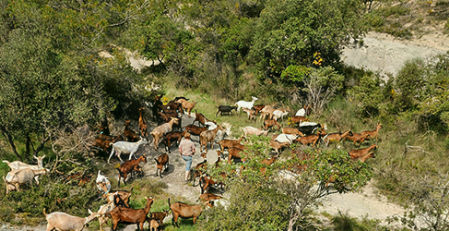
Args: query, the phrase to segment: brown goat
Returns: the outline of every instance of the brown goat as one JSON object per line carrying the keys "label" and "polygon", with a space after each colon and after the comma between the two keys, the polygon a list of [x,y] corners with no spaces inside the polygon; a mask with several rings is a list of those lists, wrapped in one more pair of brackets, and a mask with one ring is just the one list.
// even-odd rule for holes
{"label": "brown goat", "polygon": [[147,203],[145,208],[141,209],[134,209],[130,208],[118,207],[114,208],[112,211],[105,213],[108,214],[112,217],[112,221],[113,225],[112,230],[116,230],[117,228],[118,222],[137,223],[138,225],[138,230],[144,230],[143,226],[149,212],[152,204],[153,202],[153,198],[144,197],[147,199]]}
{"label": "brown goat", "polygon": [[184,137],[185,133],[187,133],[187,131],[180,132],[178,131],[170,131],[172,132],[165,133],[164,136],[163,142],[165,146],[166,152],[167,150],[170,154],[171,152],[170,148],[172,140],[173,141],[176,141],[176,145],[178,148],[181,141],[182,137]]}
{"label": "brown goat", "polygon": [[378,148],[378,145],[374,144],[369,147],[362,149],[351,150],[349,153],[349,155],[354,159],[363,156],[367,155],[371,150],[376,150],[374,149]]}
{"label": "brown goat", "polygon": [[180,103],[182,104],[182,108],[188,112],[188,116],[190,119],[190,113],[191,111],[198,102],[190,102],[183,99],[178,99],[180,100],[175,101],[175,103]]}
{"label": "brown goat", "polygon": [[[201,189],[201,194],[202,194],[208,190],[210,186],[219,184],[223,190],[224,183],[217,180],[212,179],[209,175],[205,174],[206,175],[201,176],[199,180],[200,187]],[[223,178],[224,181],[226,177],[226,175],[221,174],[221,175]]]}
{"label": "brown goat", "polygon": [[351,135],[345,137],[343,140],[344,142],[347,138],[347,140],[353,141],[353,145],[356,146],[357,146],[357,142],[359,147],[366,139],[367,138],[369,137],[369,134],[365,134],[363,135],[359,133],[353,133],[351,137]]}
{"label": "brown goat", "polygon": [[201,177],[202,173],[203,175],[203,169],[204,171],[207,167],[207,160],[202,161],[204,162],[198,163],[195,167],[193,172],[192,170],[193,174],[193,186],[195,186],[195,182],[196,178]]}
{"label": "brown goat", "polygon": [[109,144],[124,140],[122,136],[120,135],[115,137],[111,136],[103,135],[105,134],[100,134],[99,138],[96,138],[93,145],[95,146],[103,149],[103,151],[108,152],[108,149],[112,146]]}
{"label": "brown goat", "polygon": [[[277,160],[278,156],[274,156],[269,159],[265,159],[261,161],[262,164],[268,166],[269,166],[275,162]],[[265,167],[261,167],[260,171],[262,175],[265,175],[266,173],[267,168]]]}
{"label": "brown goat", "polygon": [[[114,202],[115,206],[122,206],[130,208],[129,207],[129,201],[132,194],[133,189],[132,187],[130,191],[124,190],[111,190],[110,189],[109,194],[116,194],[118,195],[114,198]],[[108,191],[106,184],[101,182],[96,183],[102,188],[103,188],[103,191],[106,192]],[[107,198],[107,195],[103,195],[103,196]]]}
{"label": "brown goat", "polygon": [[228,149],[228,163],[231,163],[233,158],[236,159],[234,158],[242,159],[241,155],[239,153],[246,149],[247,149],[244,145],[243,148],[231,147]]}
{"label": "brown goat", "polygon": [[204,127],[205,125],[205,123],[209,121],[203,114],[199,113],[195,113],[195,115],[196,115],[194,120],[192,124],[196,124],[194,123],[198,121],[199,125],[201,123]]}
{"label": "brown goat", "polygon": [[248,117],[248,120],[256,120],[256,116],[254,115],[256,115],[255,110],[244,108],[243,107],[243,111],[247,113]]}
{"label": "brown goat", "polygon": [[379,131],[382,127],[383,128],[382,124],[377,123],[376,128],[376,130],[372,131],[365,131],[360,134],[364,135],[366,134],[370,135],[366,138],[366,140],[373,139],[375,138],[377,143],[378,141]]}
{"label": "brown goat", "polygon": [[[187,125],[185,128],[187,132],[188,132],[192,135],[200,136],[200,135],[203,131],[207,131],[207,127],[203,127],[203,128],[195,126],[196,125]],[[199,140],[198,142],[200,142]]]}
{"label": "brown goat", "polygon": [[370,152],[362,156],[359,156],[351,159],[354,161],[359,161],[363,163],[368,159],[371,158],[375,158],[375,154],[372,152]]}
{"label": "brown goat", "polygon": [[91,180],[93,174],[89,174],[81,173],[77,172],[79,173],[75,173],[68,176],[65,180],[67,183],[72,182],[74,181],[72,180],[77,180],[79,186],[83,186]]}
{"label": "brown goat", "polygon": [[168,209],[169,210],[165,210],[162,212],[153,212],[151,213],[151,217],[149,217],[149,218],[157,220],[159,223],[159,225],[162,225],[163,224],[163,220],[164,220],[166,216],[168,216],[170,210]]}
{"label": "brown goat", "polygon": [[131,179],[132,177],[133,171],[139,171],[138,166],[141,161],[145,163],[147,162],[146,157],[146,155],[145,154],[136,159],[126,161],[119,167],[117,169],[119,172],[119,176],[118,187],[120,187],[120,182],[121,178],[123,178],[123,182],[126,186],[126,179],[128,174],[131,173]]}
{"label": "brown goat", "polygon": [[256,116],[265,106],[266,105],[254,105],[253,108],[255,111]]}
{"label": "brown goat", "polygon": [[166,153],[161,155],[156,159],[155,157],[154,159],[156,162],[157,163],[156,176],[158,176],[158,172],[159,170],[159,175],[161,179],[162,177],[162,171],[163,167],[165,167],[164,171],[168,171],[169,159],[168,153],[167,155]]}
{"label": "brown goat", "polygon": [[126,120],[125,123],[124,135],[125,139],[126,139],[131,142],[134,142],[138,140],[139,138],[140,137],[136,134],[137,133],[129,129],[130,124],[130,120]]}
{"label": "brown goat", "polygon": [[175,223],[178,228],[179,226],[177,222],[179,217],[184,218],[182,219],[189,218],[193,218],[193,224],[195,223],[197,218],[201,215],[203,209],[202,209],[200,205],[189,205],[181,202],[177,202],[173,204],[170,204],[170,198],[168,198],[168,200],[169,206],[172,211],[173,215],[173,219],[172,222],[175,227]]}
{"label": "brown goat", "polygon": [[139,128],[141,135],[142,136],[146,138],[148,137],[147,124],[145,118],[143,117],[143,113],[145,109],[142,107],[140,108],[139,109]]}
{"label": "brown goat", "polygon": [[281,143],[275,140],[279,135],[273,135],[271,139],[269,144],[272,148],[273,149],[274,149],[279,156],[280,152],[280,151],[283,147],[290,146],[290,143],[286,142],[287,143]]}
{"label": "brown goat", "polygon": [[210,193],[204,193],[200,195],[199,200],[209,207],[213,207],[214,205],[214,201],[217,200],[221,199],[224,197],[220,196]]}
{"label": "brown goat", "polygon": [[265,120],[263,124],[264,124],[264,129],[267,130],[275,126],[278,126],[278,130],[281,130],[281,126],[276,120],[272,119],[268,119],[266,120]]}
{"label": "brown goat", "polygon": [[301,116],[292,116],[294,117],[289,117],[289,119],[292,123],[297,124],[299,124],[303,122],[309,122],[309,119]]}
{"label": "brown goat", "polygon": [[240,144],[240,141],[241,143],[242,139],[245,139],[246,140],[243,135],[237,140],[234,140],[224,139],[217,143],[220,145],[221,152],[224,152],[225,148],[227,148],[235,146],[236,144]]}
{"label": "brown goat", "polygon": [[324,144],[327,146],[329,146],[329,144],[334,142],[337,143],[339,142],[346,137],[350,136],[353,133],[349,130],[343,133],[335,133],[327,134],[324,138]]}
{"label": "brown goat", "polygon": [[282,133],[286,134],[290,134],[297,135],[302,137],[305,136],[304,134],[297,129],[296,128],[284,127],[282,129]]}
{"label": "brown goat", "polygon": [[149,222],[149,230],[152,231],[158,231],[159,229],[160,224],[158,220],[152,219],[147,217],[147,220],[150,219]]}
{"label": "brown goat", "polygon": [[218,130],[223,130],[223,128],[219,125],[213,130],[208,130],[201,132],[200,137],[200,152],[202,152],[203,146],[204,144],[205,148],[205,152],[207,153],[207,145],[210,141],[211,143],[211,148],[212,150],[215,142],[216,132],[217,134]]}
{"label": "brown goat", "polygon": [[302,137],[299,137],[294,141],[299,142],[304,145],[308,145],[312,144],[313,147],[316,147],[317,144],[320,140],[322,136],[320,130],[316,135],[314,134]]}

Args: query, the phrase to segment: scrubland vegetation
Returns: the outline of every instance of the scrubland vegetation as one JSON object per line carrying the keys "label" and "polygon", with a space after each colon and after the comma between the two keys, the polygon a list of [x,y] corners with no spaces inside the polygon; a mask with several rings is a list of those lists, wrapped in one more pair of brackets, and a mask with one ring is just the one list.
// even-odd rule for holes
{"label": "scrubland vegetation", "polygon": [[[105,115],[113,121],[138,118],[138,109],[162,92],[170,96],[185,96],[199,102],[194,108],[209,118],[215,118],[216,106],[223,104],[230,105],[239,100],[257,96],[260,103],[289,107],[292,114],[308,102],[313,108],[310,120],[326,124],[329,132],[373,130],[378,122],[383,124],[375,158],[366,164],[351,162],[345,152],[354,148],[351,142],[344,143],[341,151],[323,147],[322,155],[308,148],[296,147],[317,157],[313,162],[297,162],[321,171],[305,171],[298,185],[277,181],[275,169],[288,169],[290,161],[275,163],[264,176],[259,173],[261,155],[244,164],[249,169],[244,182],[237,180],[228,181],[229,205],[226,209],[216,209],[205,212],[197,225],[177,229],[167,224],[167,230],[313,230],[322,228],[330,230],[387,230],[368,220],[357,222],[343,214],[332,219],[332,224],[322,224],[314,218],[310,205],[330,191],[325,186],[315,194],[308,193],[314,185],[324,182],[337,172],[339,183],[332,189],[338,192],[357,190],[371,178],[378,189],[391,200],[410,208],[412,212],[401,217],[405,229],[414,229],[417,216],[429,218],[422,230],[447,230],[449,225],[447,217],[449,170],[447,155],[449,148],[449,53],[430,60],[409,60],[399,73],[385,81],[376,73],[344,66],[340,61],[339,51],[353,39],[360,40],[369,29],[404,38],[419,35],[421,25],[443,22],[448,30],[447,1],[414,1],[428,14],[418,14],[409,1],[396,2],[380,1],[367,8],[369,1],[347,0],[280,1],[276,0],[250,1],[74,1],[14,1],[0,2],[0,132],[0,155],[2,160],[32,162],[33,155],[46,156],[44,163],[51,171],[48,177],[42,177],[40,185],[6,195],[4,181],[0,185],[0,221],[32,225],[43,221],[42,210],[61,211],[80,216],[87,216],[87,208],[98,208],[102,203],[93,184],[80,187],[66,183],[59,173],[85,172],[90,173],[116,171],[107,165],[105,156],[94,156],[90,150],[89,142],[98,132],[98,123]],[[154,210],[167,209],[164,189],[168,185],[158,181],[137,180],[123,188],[130,190],[133,186],[132,208],[145,207],[144,196],[155,196]],[[136,52],[148,60],[159,60],[161,64],[136,71],[129,64],[122,47]],[[234,137],[240,136],[242,126],[261,123],[247,121],[246,116],[218,116],[218,122],[231,122]],[[254,139],[248,155],[268,153],[265,138]],[[9,169],[6,164],[0,162],[0,175],[5,176]],[[106,50],[115,58],[103,58],[97,54]],[[152,83],[162,85],[159,90],[149,90]],[[280,155],[287,160],[292,155],[287,151]]]}

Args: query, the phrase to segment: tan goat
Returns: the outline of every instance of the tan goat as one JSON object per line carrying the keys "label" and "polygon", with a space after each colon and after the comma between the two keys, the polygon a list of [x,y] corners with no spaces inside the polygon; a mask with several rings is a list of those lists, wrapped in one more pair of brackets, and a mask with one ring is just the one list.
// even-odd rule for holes
{"label": "tan goat", "polygon": [[168,200],[169,206],[172,211],[173,215],[173,219],[172,222],[175,227],[175,223],[178,228],[179,226],[177,222],[179,217],[183,218],[184,219],[189,218],[193,218],[193,224],[194,224],[196,220],[201,214],[203,209],[202,209],[200,205],[189,205],[181,202],[177,202],[173,204],[170,204],[170,198],[168,198]]}
{"label": "tan goat", "polygon": [[174,102],[177,103],[181,103],[183,109],[187,110],[189,119],[190,117],[190,113],[191,111],[198,102],[192,102],[194,103],[184,100],[185,99],[180,99]]}
{"label": "tan goat", "polygon": [[177,118],[173,118],[173,116],[170,121],[168,123],[164,123],[164,124],[157,127],[150,133],[153,136],[155,148],[157,151],[160,140],[163,136],[166,133],[172,131],[172,128],[174,123],[178,124],[179,120]]}
{"label": "tan goat", "polygon": [[54,229],[58,230],[59,231],[79,231],[83,230],[86,225],[94,219],[98,217],[100,215],[97,213],[93,213],[89,210],[87,211],[91,214],[87,217],[83,218],[67,214],[68,213],[59,212],[55,212],[48,214],[46,214],[45,209],[44,207],[43,212],[43,213],[46,218],[47,222],[47,227],[46,231],[50,231]]}

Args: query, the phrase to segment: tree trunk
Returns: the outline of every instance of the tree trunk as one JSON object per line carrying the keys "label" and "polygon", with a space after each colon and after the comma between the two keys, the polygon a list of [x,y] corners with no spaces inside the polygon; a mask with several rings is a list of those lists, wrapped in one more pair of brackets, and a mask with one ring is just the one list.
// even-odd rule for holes
{"label": "tree trunk", "polygon": [[10,145],[14,153],[20,161],[24,162],[22,158],[17,151],[17,149],[15,145],[12,137],[9,133],[4,126],[0,126],[0,128],[2,132],[3,135],[7,138]]}

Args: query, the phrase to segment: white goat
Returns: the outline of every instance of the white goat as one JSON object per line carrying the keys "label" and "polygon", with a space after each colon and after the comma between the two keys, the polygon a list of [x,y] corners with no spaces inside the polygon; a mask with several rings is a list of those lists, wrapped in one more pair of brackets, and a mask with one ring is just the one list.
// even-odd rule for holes
{"label": "white goat", "polygon": [[255,135],[259,136],[262,135],[267,136],[268,132],[268,130],[266,131],[256,128],[249,126],[244,127],[243,129],[245,136],[251,135]]}
{"label": "white goat", "polygon": [[240,108],[244,108],[251,109],[253,106],[256,100],[258,100],[258,98],[252,96],[252,101],[250,102],[241,100],[234,104],[238,106],[237,111],[238,112],[240,112]]}
{"label": "white goat", "polygon": [[298,135],[286,134],[282,134],[278,135],[275,139],[275,141],[276,141],[280,143],[287,143],[292,144],[293,140],[297,139],[298,137]]}
{"label": "white goat", "polygon": [[303,122],[299,124],[300,127],[307,126],[316,126],[319,124],[315,122]]}
{"label": "white goat", "polygon": [[36,176],[38,176],[47,173],[46,169],[37,170],[33,170],[28,168],[26,169],[18,169],[10,171],[7,175],[5,179],[3,176],[3,178],[6,184],[6,195],[7,193],[8,195],[9,191],[13,191],[15,190],[20,191],[20,185],[27,183],[28,183],[32,184],[32,180],[35,179],[38,186],[40,182],[36,180]]}
{"label": "white goat", "polygon": [[274,110],[273,115],[273,119],[275,119],[277,121],[279,119],[283,120],[284,117],[288,115],[288,111],[286,110],[282,110],[276,109],[278,110]]}
{"label": "white goat", "polygon": [[46,214],[45,209],[45,207],[43,211],[43,212],[45,216],[48,223],[47,226],[47,231],[51,231],[51,230],[55,229],[59,231],[69,231],[73,230],[75,231],[79,231],[83,230],[86,225],[91,221],[97,217],[100,215],[97,213],[93,213],[89,210],[87,211],[91,214],[87,217],[83,218],[75,216],[70,215],[66,213],[60,212],[55,212],[48,214]]}
{"label": "white goat", "polygon": [[[1,161],[5,163],[10,167],[11,170],[26,169],[36,170],[40,170],[44,169],[43,164],[43,160],[45,157],[45,155],[41,157],[32,156],[38,161],[38,165],[31,165],[24,163],[20,161],[16,161],[10,162],[5,160]],[[39,184],[38,177],[39,179],[39,175],[36,175],[34,178],[37,183]],[[51,170],[47,169],[45,170],[48,172]]]}
{"label": "white goat", "polygon": [[[107,185],[105,186],[109,189],[107,190],[111,190],[111,185],[109,181],[106,176],[100,174],[102,173],[100,173],[101,169],[100,171],[99,169],[98,174],[96,179],[97,187],[100,191],[103,191],[103,188],[97,183],[103,183]],[[104,193],[106,193],[105,191]]]}
{"label": "white goat", "polygon": [[121,156],[122,153],[127,154],[129,153],[129,160],[131,160],[134,153],[136,153],[141,144],[146,144],[148,143],[146,139],[141,137],[141,140],[134,142],[120,141],[113,143],[111,143],[112,149],[110,156],[107,162],[109,163],[110,160],[112,156],[116,151],[117,153],[117,155],[121,162],[123,162],[123,161],[120,156]]}
{"label": "white goat", "polygon": [[215,123],[211,121],[207,121],[206,123],[205,121],[205,127],[206,125],[208,129],[206,130],[215,130],[216,126],[217,127],[216,123]]}

